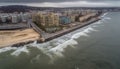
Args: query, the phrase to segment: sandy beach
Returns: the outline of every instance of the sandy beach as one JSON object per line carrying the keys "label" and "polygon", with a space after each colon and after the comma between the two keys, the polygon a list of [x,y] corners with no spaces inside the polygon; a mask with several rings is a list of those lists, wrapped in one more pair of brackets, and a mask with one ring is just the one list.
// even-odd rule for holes
{"label": "sandy beach", "polygon": [[34,41],[38,39],[39,39],[40,35],[35,31],[32,29],[27,29],[23,30],[11,30],[7,31],[9,30],[0,31],[0,47],[4,47],[13,45],[19,43],[25,42]]}

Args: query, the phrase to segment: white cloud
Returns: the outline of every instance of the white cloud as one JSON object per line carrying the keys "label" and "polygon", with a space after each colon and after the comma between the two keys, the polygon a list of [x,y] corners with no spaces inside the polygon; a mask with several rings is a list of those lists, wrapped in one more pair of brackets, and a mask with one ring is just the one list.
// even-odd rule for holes
{"label": "white cloud", "polygon": [[97,2],[93,2],[81,1],[77,1],[75,2],[67,2],[53,3],[48,2],[42,3],[32,3],[30,5],[30,3],[26,5],[32,6],[45,7],[88,7],[101,6],[109,6],[109,3]]}
{"label": "white cloud", "polygon": [[58,3],[50,2],[36,3],[0,3],[1,7],[3,5],[26,5],[30,6],[43,7],[103,7],[116,6],[120,7],[120,1],[107,1],[103,2],[105,1],[101,2],[103,1],[98,2],[94,1],[96,2],[91,1],[93,2],[87,1],[75,1],[71,2],[56,2]]}

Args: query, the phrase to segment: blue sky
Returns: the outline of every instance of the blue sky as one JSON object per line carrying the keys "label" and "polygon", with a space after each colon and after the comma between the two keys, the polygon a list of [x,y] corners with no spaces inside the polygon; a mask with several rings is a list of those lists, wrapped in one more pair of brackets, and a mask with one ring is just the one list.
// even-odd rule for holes
{"label": "blue sky", "polygon": [[110,6],[115,7],[120,7],[120,0],[0,0],[0,6],[5,5],[26,5],[30,6],[45,7],[112,7]]}

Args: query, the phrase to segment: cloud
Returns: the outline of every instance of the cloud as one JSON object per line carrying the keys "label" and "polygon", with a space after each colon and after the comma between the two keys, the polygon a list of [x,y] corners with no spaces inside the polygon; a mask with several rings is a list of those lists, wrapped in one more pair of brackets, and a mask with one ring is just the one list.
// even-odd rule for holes
{"label": "cloud", "polygon": [[102,6],[108,6],[110,4],[108,3],[98,2],[94,2],[80,1],[76,1],[72,2],[64,2],[54,3],[50,2],[38,3],[33,3],[29,4],[31,3],[25,5],[32,6],[45,7],[89,7]]}
{"label": "cloud", "polygon": [[94,1],[98,2],[109,1],[120,1],[118,0],[0,0],[0,2],[8,3],[6,2],[13,3],[21,3],[19,2],[24,3],[22,2],[26,3],[30,2],[28,3],[34,3],[32,2],[37,3],[40,2],[38,3],[47,2],[67,2],[80,1],[85,1],[96,2]]}
{"label": "cloud", "polygon": [[29,2],[33,2],[35,3],[40,2],[38,3],[43,2],[62,2],[75,1],[80,1],[78,0],[0,0],[0,2],[6,2],[13,3],[24,2],[28,3]]}
{"label": "cloud", "polygon": [[[61,2],[44,2],[38,3],[40,2],[36,3],[35,2],[29,3],[24,2],[22,3],[7,3],[9,2],[6,3],[2,2],[4,3],[0,3],[1,7],[3,5],[25,5],[30,6],[43,7],[112,7],[110,6],[116,7],[120,7],[120,1],[100,1],[94,0],[96,1],[91,0],[87,1],[71,1],[73,0],[69,1],[65,0],[67,1]],[[47,0],[45,0],[45,1],[46,1]],[[52,1],[53,1],[54,0],[52,0]]]}

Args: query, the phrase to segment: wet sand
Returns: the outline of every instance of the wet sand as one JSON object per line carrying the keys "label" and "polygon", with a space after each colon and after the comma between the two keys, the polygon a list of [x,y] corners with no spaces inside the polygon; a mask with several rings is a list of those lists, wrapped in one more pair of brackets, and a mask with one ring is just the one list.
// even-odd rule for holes
{"label": "wet sand", "polygon": [[19,43],[33,41],[38,40],[40,36],[37,32],[32,29],[27,29],[23,30],[11,30],[7,31],[9,30],[0,31],[0,47],[12,46],[13,45]]}

